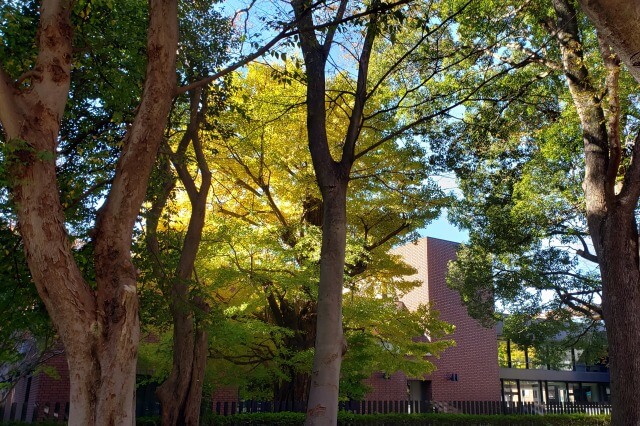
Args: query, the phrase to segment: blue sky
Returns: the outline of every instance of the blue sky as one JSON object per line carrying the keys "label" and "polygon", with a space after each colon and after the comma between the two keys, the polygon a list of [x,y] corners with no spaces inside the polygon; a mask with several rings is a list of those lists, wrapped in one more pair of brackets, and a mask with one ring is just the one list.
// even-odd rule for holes
{"label": "blue sky", "polygon": [[423,236],[437,238],[457,242],[468,242],[468,232],[460,230],[448,221],[446,211],[443,211],[440,217],[432,222],[425,228],[419,232]]}

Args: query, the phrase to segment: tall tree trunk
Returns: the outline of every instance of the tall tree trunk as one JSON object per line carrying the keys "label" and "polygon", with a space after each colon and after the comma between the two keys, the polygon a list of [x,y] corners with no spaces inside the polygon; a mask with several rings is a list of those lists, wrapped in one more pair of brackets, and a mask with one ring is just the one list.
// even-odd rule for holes
{"label": "tall tree trunk", "polygon": [[[290,349],[291,353],[294,354],[314,348],[314,344],[316,339],[316,303],[290,304],[283,300],[280,305],[283,321],[276,323],[280,326],[289,328],[293,331],[294,335],[285,339],[285,347]],[[283,403],[288,401],[292,403],[306,402],[309,393],[311,377],[308,371],[300,371],[295,367],[290,367],[287,372],[289,380],[277,383],[274,390],[274,401]]]}
{"label": "tall tree trunk", "polygon": [[[603,291],[603,312],[607,330],[611,375],[612,425],[640,425],[640,403],[636,394],[640,386],[640,281],[640,262],[638,258],[638,234],[634,211],[637,207],[640,183],[638,179],[640,158],[640,138],[636,137],[630,166],[625,175],[622,188],[611,202],[603,202],[602,191],[595,191],[596,196],[592,198],[588,185],[596,186],[598,175],[592,172],[598,170],[597,161],[590,161],[587,154],[587,169],[585,179],[585,190],[590,231],[596,250],[601,274]],[[613,47],[636,80],[640,83],[640,23],[638,19],[640,4],[633,0],[580,0],[580,4],[605,40]],[[615,185],[610,174],[608,185]]]}
{"label": "tall tree trunk", "polygon": [[10,189],[16,208],[27,259],[34,282],[65,347],[70,371],[71,399],[69,425],[135,425],[135,376],[139,330],[136,272],[131,260],[130,250],[133,225],[144,197],[147,182],[163,131],[157,124],[166,122],[175,87],[175,54],[177,47],[177,6],[175,0],[151,0],[148,44],[149,58],[143,96],[134,121],[126,137],[111,189],[96,221],[94,238],[96,282],[95,291],[85,281],[74,259],[70,242],[64,226],[65,220],[56,179],[55,158],[59,128],[70,85],[72,27],[70,21],[71,0],[44,0],[41,7],[38,40],[39,51],[28,90],[17,89],[0,66],[0,120],[13,156],[5,159],[11,173]]}
{"label": "tall tree trunk", "polygon": [[[300,33],[300,43],[306,67],[307,87],[306,97],[308,142],[317,182],[321,192],[323,205],[322,238],[318,295],[316,337],[314,358],[305,425],[337,425],[340,372],[342,357],[346,350],[346,342],[343,336],[342,321],[342,297],[344,278],[347,218],[346,209],[346,199],[351,170],[355,159],[355,147],[362,128],[364,107],[367,99],[367,80],[370,57],[377,32],[377,14],[373,13],[369,18],[358,62],[358,74],[353,106],[345,136],[340,162],[333,159],[328,143],[325,100],[326,94],[326,65],[338,24],[326,30],[323,44],[316,37],[313,19],[313,3],[309,0],[292,0],[291,4],[294,11]],[[335,12],[334,21],[339,22],[344,15],[349,1],[341,0]],[[374,0],[372,8],[378,4]]]}
{"label": "tall tree trunk", "polygon": [[[154,201],[148,222],[147,235],[147,246],[156,259],[155,274],[158,280],[171,283],[163,291],[168,300],[173,320],[173,361],[170,376],[156,389],[162,411],[162,422],[163,426],[186,425],[199,426],[199,420],[205,369],[208,352],[208,339],[205,323],[202,319],[209,311],[209,307],[201,298],[192,296],[191,290],[194,283],[192,277],[204,227],[207,208],[207,199],[211,185],[212,175],[208,167],[199,136],[199,126],[206,111],[207,102],[202,89],[198,88],[191,92],[189,125],[178,146],[177,153],[171,155],[172,163],[189,197],[191,205],[191,215],[180,253],[178,265],[173,276],[165,276],[158,243],[157,230],[159,217],[168,200],[176,179],[170,170],[165,170],[165,180],[162,194]],[[201,180],[199,189],[189,172],[185,154],[189,145],[193,146]],[[166,149],[171,151],[167,143]]]}
{"label": "tall tree trunk", "polygon": [[640,388],[640,313],[640,268],[637,225],[633,212],[616,212],[609,213],[603,221],[591,225],[592,235],[598,238],[595,245],[598,256],[603,287],[603,312],[607,330],[611,378],[612,412],[612,425],[640,425],[640,405],[635,390]]}
{"label": "tall tree trunk", "polygon": [[337,422],[339,381],[342,357],[347,347],[343,336],[342,319],[342,298],[345,260],[347,215],[346,210],[347,181],[338,181],[331,188],[323,190],[323,213],[322,242],[320,264],[320,277],[318,293],[318,302],[317,325],[314,361],[311,376],[310,390],[307,408],[307,425],[335,424]]}
{"label": "tall tree trunk", "polygon": [[204,327],[199,327],[194,318],[193,308],[189,306],[179,306],[175,303],[171,310],[174,318],[173,351],[173,363],[170,375],[156,391],[161,404],[162,414],[162,425],[182,425],[199,426],[199,421],[204,374],[208,352],[208,337]]}
{"label": "tall tree trunk", "polygon": [[[589,232],[594,246],[602,280],[602,304],[608,339],[611,376],[612,425],[631,425],[640,424],[640,403],[636,396],[636,390],[640,388],[640,347],[637,343],[640,339],[640,263],[638,249],[638,234],[635,212],[640,194],[640,133],[636,138],[631,155],[631,160],[620,182],[621,146],[618,90],[619,60],[609,49],[608,40],[600,39],[601,54],[605,65],[609,115],[604,112],[600,95],[593,86],[584,63],[575,10],[569,0],[552,0],[558,20],[554,28],[550,28],[558,40],[562,55],[564,73],[582,125],[585,159],[585,174],[583,184]],[[590,4],[599,2],[584,1]]]}

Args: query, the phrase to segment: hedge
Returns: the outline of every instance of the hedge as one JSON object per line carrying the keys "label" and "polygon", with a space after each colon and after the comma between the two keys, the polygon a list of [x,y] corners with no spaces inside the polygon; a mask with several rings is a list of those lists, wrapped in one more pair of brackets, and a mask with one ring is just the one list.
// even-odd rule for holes
{"label": "hedge", "polygon": [[[557,425],[604,426],[610,426],[610,416],[603,415],[595,416],[579,414],[545,415],[475,415],[453,414],[378,414],[364,415],[341,412],[338,417],[338,425],[345,426],[387,426],[404,425],[427,426],[455,426],[459,425],[470,426],[553,426]],[[202,419],[202,424],[208,426],[268,426],[272,425],[295,426],[304,424],[304,413],[280,412],[282,413],[265,413],[241,414],[230,416],[220,416],[212,415]],[[150,426],[154,423],[144,423],[145,426]]]}

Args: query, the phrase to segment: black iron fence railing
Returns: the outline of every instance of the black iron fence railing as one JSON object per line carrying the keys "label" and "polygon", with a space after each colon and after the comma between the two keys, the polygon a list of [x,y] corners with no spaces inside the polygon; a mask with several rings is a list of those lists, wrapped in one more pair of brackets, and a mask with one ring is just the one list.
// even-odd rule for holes
{"label": "black iron fence railing", "polygon": [[[509,414],[534,414],[538,415],[580,413],[591,415],[611,414],[611,403],[583,402],[542,404],[530,402],[486,401],[445,401],[447,402],[395,400],[393,401],[345,401],[340,403],[340,410],[356,414],[419,413],[445,413],[498,415]],[[57,421],[64,422],[68,420],[69,404],[61,402],[39,404],[27,403],[0,404],[0,422],[19,421],[30,423],[36,423],[40,421]],[[203,403],[202,414],[214,414],[227,416],[243,413],[278,412],[304,412],[306,408],[305,403],[288,401],[277,402],[249,400],[234,402]],[[137,416],[158,416],[160,408],[156,401],[149,401],[148,407],[138,400],[137,409]]]}
{"label": "black iron fence railing", "polygon": [[[395,401],[346,401],[340,403],[340,410],[346,411],[357,414],[416,413],[448,413],[471,414],[546,414],[583,413],[593,415],[611,413],[611,403],[583,402],[575,402],[543,404],[531,402],[488,401],[445,401],[447,402],[394,400]],[[305,404],[301,402],[290,402],[238,401],[240,402],[216,402],[210,409],[218,415],[231,415],[241,413],[274,412],[288,411],[299,412],[305,412]]]}

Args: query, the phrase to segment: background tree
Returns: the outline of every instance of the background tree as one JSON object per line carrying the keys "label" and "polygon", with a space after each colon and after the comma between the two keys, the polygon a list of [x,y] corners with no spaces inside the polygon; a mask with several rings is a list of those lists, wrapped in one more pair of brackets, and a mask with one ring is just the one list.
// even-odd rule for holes
{"label": "background tree", "polygon": [[[522,302],[532,315],[545,314],[554,319],[563,310],[597,319],[605,318],[612,375],[612,395],[615,423],[634,423],[638,417],[638,406],[628,389],[634,389],[639,353],[629,345],[638,337],[637,311],[638,293],[637,227],[635,216],[640,188],[637,183],[637,114],[632,101],[636,88],[621,69],[617,57],[570,2],[557,0],[546,3],[509,5],[505,14],[496,19],[492,2],[481,2],[461,28],[461,35],[469,44],[482,42],[487,52],[484,60],[499,64],[523,64],[518,71],[484,93],[478,101],[469,105],[465,115],[455,127],[453,144],[447,144],[449,163],[460,176],[465,198],[456,216],[458,222],[472,229],[471,245],[463,251],[450,283],[461,289],[466,301],[490,291],[507,300]],[[543,291],[556,296],[547,306],[541,306]],[[491,287],[487,288],[478,278],[484,279]],[[592,262],[598,269],[594,270],[588,265]]]}
{"label": "background tree", "polygon": [[[308,152],[290,149],[291,143],[306,137],[303,116],[304,86],[296,81],[283,82],[284,76],[293,71],[291,62],[288,71],[280,67],[251,66],[245,76],[235,76],[236,88],[228,113],[208,118],[222,126],[209,141],[207,149],[214,182],[214,203],[208,219],[197,267],[199,280],[207,283],[197,294],[209,296],[215,321],[209,324],[211,361],[206,381],[209,385],[228,384],[239,386],[244,397],[274,399],[278,402],[302,402],[306,397],[314,343],[320,232],[319,199]],[[349,227],[350,291],[347,306],[347,338],[354,344],[343,379],[345,396],[362,397],[366,391],[360,380],[381,369],[391,372],[400,370],[419,377],[433,367],[422,355],[426,353],[437,353],[451,342],[412,342],[428,328],[434,337],[450,330],[425,308],[417,312],[398,311],[397,298],[417,284],[401,279],[414,271],[387,252],[392,245],[413,238],[412,230],[434,217],[446,198],[429,182],[424,150],[417,145],[397,146],[390,144],[362,162],[360,179],[356,179]],[[188,202],[182,192],[176,192],[160,217],[159,228],[164,247],[176,246],[188,225]],[[344,120],[342,108],[336,106],[329,116],[334,123]],[[150,356],[156,373],[162,378],[169,367],[159,368],[158,356]],[[144,346],[146,366],[148,347],[167,347],[165,341]],[[219,309],[225,309],[226,322],[219,315]]]}
{"label": "background tree", "polygon": [[[169,121],[169,141],[165,141],[163,155],[159,161],[157,181],[151,188],[151,206],[146,215],[146,244],[153,271],[154,280],[163,293],[173,319],[173,365],[168,376],[158,388],[157,394],[161,403],[163,425],[187,424],[198,425],[199,421],[208,345],[207,330],[207,315],[211,308],[199,284],[195,266],[204,227],[212,180],[212,175],[205,153],[210,144],[212,125],[207,122],[207,116],[213,116],[224,106],[222,88],[197,87],[174,101],[174,118]],[[209,2],[200,2],[193,5],[185,5],[180,8],[181,32],[178,60],[178,68],[185,84],[210,73],[221,66],[226,59],[225,51],[229,48],[230,32],[228,22],[217,13]],[[189,203],[188,224],[183,235],[177,235],[166,228],[163,233],[158,229],[163,211],[169,202],[178,180],[188,196]],[[178,138],[177,132],[182,134],[178,143],[170,143]],[[180,250],[171,250],[178,243]],[[184,130],[178,127],[184,122]]]}

